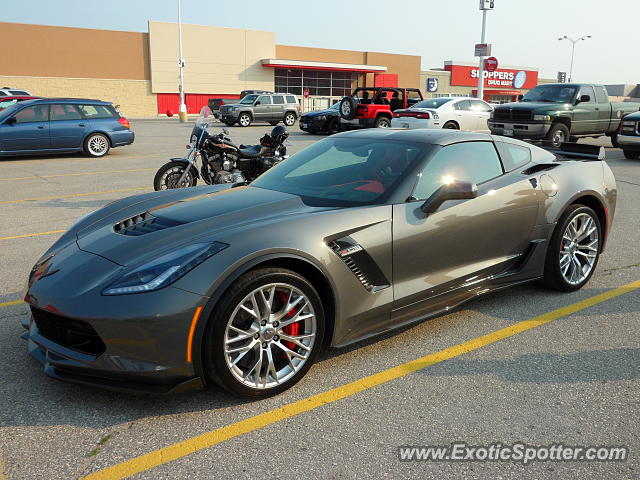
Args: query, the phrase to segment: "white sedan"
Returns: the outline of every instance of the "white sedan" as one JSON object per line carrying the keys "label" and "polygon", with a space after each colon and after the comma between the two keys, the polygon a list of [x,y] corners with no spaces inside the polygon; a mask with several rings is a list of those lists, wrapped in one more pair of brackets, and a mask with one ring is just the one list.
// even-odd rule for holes
{"label": "white sedan", "polygon": [[391,128],[444,128],[483,132],[489,133],[487,122],[494,107],[483,101],[475,98],[463,97],[440,97],[420,101],[409,108],[394,111],[391,124]]}

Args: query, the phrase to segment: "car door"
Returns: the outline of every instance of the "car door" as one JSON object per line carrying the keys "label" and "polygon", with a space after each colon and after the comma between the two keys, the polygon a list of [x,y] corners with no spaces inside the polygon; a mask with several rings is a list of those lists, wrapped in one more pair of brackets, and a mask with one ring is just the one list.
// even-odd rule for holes
{"label": "car door", "polygon": [[51,142],[51,148],[58,149],[70,149],[81,148],[87,128],[88,120],[85,120],[76,106],[69,104],[52,104],[50,107],[50,121],[49,126]]}
{"label": "car door", "polygon": [[[537,193],[528,178],[517,169],[505,173],[494,143],[490,141],[458,143],[443,147],[429,157],[418,179],[410,202],[393,205],[393,257],[394,309],[398,309],[398,316],[406,315],[407,308],[424,300],[447,292],[466,283],[480,281],[489,275],[501,272],[513,265],[526,251],[532,239],[538,211]],[[420,208],[423,202],[443,184],[453,179],[478,184],[477,198],[444,202],[436,212],[427,216]]]}
{"label": "car door", "polygon": [[[604,86],[596,86],[594,87],[596,98],[596,108],[598,120],[597,131],[600,132],[606,132],[610,130],[614,130],[616,126],[611,125],[612,117],[612,111],[607,92]],[[619,120],[616,117],[615,121]]]}
{"label": "car door", "polygon": [[469,99],[465,100],[459,100],[453,104],[454,111],[454,119],[459,126],[460,130],[465,130],[470,131],[474,130],[477,124],[477,120],[471,110],[471,103]]}
{"label": "car door", "polygon": [[473,130],[481,132],[489,133],[489,130],[487,122],[491,113],[493,109],[490,105],[485,102],[481,100],[469,100],[471,104],[471,110],[474,121],[474,126]]}
{"label": "car door", "polygon": [[[598,128],[597,126],[599,122],[598,107],[596,103],[596,99],[594,90],[592,86],[582,86],[575,97],[574,103],[572,127],[571,129],[572,133],[586,134],[587,133],[595,133]],[[589,96],[589,101],[575,104],[583,95]]]}
{"label": "car door", "polygon": [[50,148],[49,126],[49,105],[32,105],[19,110],[16,114],[6,119],[0,126],[0,150],[7,152],[14,152],[40,150]]}
{"label": "car door", "polygon": [[270,96],[264,95],[259,97],[254,104],[253,111],[254,109],[254,116],[255,120],[267,121],[270,120],[271,114],[272,101]]}
{"label": "car door", "polygon": [[270,120],[274,121],[278,120],[279,121],[283,119],[285,110],[285,99],[283,95],[273,95],[272,98],[273,105],[272,103],[271,117]]}

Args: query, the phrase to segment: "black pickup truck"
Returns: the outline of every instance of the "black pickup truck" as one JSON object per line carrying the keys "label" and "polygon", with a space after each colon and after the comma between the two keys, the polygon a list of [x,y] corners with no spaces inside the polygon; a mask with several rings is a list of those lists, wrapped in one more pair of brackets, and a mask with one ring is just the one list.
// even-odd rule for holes
{"label": "black pickup truck", "polygon": [[615,136],[618,131],[622,118],[631,113],[640,110],[640,104],[628,102],[609,102],[607,91],[604,86],[591,84],[561,83],[538,85],[521,98],[519,102],[504,104],[496,107],[488,122],[488,126],[492,134],[535,140],[545,139],[551,142],[557,147],[563,142],[572,141],[579,137],[598,137],[604,135],[610,136],[615,147]]}

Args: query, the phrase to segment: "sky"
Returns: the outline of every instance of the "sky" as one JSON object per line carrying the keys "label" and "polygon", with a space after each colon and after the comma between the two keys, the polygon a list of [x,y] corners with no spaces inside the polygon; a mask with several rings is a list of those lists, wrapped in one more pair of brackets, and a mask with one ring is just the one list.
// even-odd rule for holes
{"label": "sky", "polygon": [[[476,61],[473,55],[474,44],[480,42],[482,16],[478,0],[318,0],[314,1],[288,0],[271,1],[253,0],[182,0],[183,23],[274,31],[278,44],[416,55],[422,56],[422,68],[441,68],[445,60]],[[575,38],[590,34],[592,38],[576,43],[573,73],[573,81],[609,84],[640,84],[640,74],[638,22],[640,18],[640,0],[495,0],[495,9],[487,14],[487,42],[492,44],[492,53],[502,65],[538,68],[542,78],[555,78],[558,71],[569,71],[572,44],[567,41],[558,41],[558,37],[565,35]],[[104,29],[147,32],[147,20],[177,21],[177,0],[21,0],[8,9],[3,9],[0,21]],[[225,47],[212,38],[206,48],[213,50]]]}

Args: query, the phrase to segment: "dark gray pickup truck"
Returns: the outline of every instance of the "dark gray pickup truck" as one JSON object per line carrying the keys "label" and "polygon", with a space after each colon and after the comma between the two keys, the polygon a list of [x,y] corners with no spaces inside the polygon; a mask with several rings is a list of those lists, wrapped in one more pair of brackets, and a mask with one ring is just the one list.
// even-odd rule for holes
{"label": "dark gray pickup truck", "polygon": [[561,143],[581,137],[598,137],[604,135],[610,136],[615,147],[615,136],[618,131],[622,118],[631,113],[640,110],[640,104],[628,102],[609,102],[607,91],[603,85],[566,83],[539,85],[523,96],[519,102],[497,106],[488,122],[489,130],[494,134],[524,139],[539,140],[546,139],[558,147]]}

